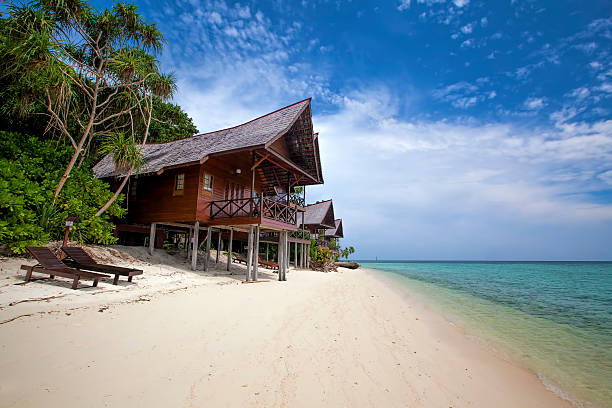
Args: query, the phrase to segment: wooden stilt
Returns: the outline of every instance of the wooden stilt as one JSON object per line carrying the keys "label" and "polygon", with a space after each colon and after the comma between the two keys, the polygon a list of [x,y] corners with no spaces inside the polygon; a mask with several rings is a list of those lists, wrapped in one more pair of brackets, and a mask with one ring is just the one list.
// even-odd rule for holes
{"label": "wooden stilt", "polygon": [[191,242],[192,240],[192,246],[191,250],[192,260],[191,269],[195,271],[197,268],[197,254],[199,234],[199,220],[194,223],[193,236]]}
{"label": "wooden stilt", "polygon": [[219,230],[218,235],[217,246],[216,251],[217,249],[216,255],[216,259],[215,263],[217,264],[219,263],[221,248],[221,241],[222,243],[221,236],[221,230]]}
{"label": "wooden stilt", "polygon": [[283,254],[284,250],[283,239],[283,233],[282,230],[279,234],[279,238],[277,252],[278,259],[277,261],[279,268],[278,272],[279,276],[279,281],[282,281],[283,279],[282,277],[285,266],[284,258]]}
{"label": "wooden stilt", "polygon": [[152,223],[151,225],[149,241],[149,249],[150,255],[153,255],[155,242],[156,226],[157,225],[156,223]]}
{"label": "wooden stilt", "polygon": [[190,246],[189,239],[190,241],[191,230],[188,231],[190,232],[185,233],[184,241],[186,257],[189,261],[190,257]]}
{"label": "wooden stilt", "polygon": [[290,263],[290,245],[288,241],[288,233],[286,230],[285,233],[284,244],[286,248],[286,267],[285,271],[287,271],[289,269]]}
{"label": "wooden stilt", "polygon": [[247,261],[247,265],[246,280],[247,282],[252,280],[251,272],[252,272],[253,250],[253,227],[251,224],[249,227],[248,238]]}
{"label": "wooden stilt", "polygon": [[232,254],[232,249],[233,233],[233,229],[230,229],[230,234],[228,244],[227,268],[227,271],[231,274]]}
{"label": "wooden stilt", "polygon": [[258,224],[255,228],[254,236],[255,240],[254,248],[253,261],[253,280],[256,281],[258,280],[258,270],[259,248],[259,236],[260,228]]}
{"label": "wooden stilt", "polygon": [[187,257],[187,259],[189,259],[191,255],[191,227],[188,232],[185,235],[185,246]]}
{"label": "wooden stilt", "polygon": [[208,225],[207,231],[206,246],[205,267],[205,271],[208,272],[209,270],[210,256],[210,252],[212,236],[212,227]]}
{"label": "wooden stilt", "polygon": [[294,267],[297,268],[298,268],[298,244],[296,241],[294,244]]}
{"label": "wooden stilt", "polygon": [[266,242],[266,261],[269,261],[269,244],[270,243]]}

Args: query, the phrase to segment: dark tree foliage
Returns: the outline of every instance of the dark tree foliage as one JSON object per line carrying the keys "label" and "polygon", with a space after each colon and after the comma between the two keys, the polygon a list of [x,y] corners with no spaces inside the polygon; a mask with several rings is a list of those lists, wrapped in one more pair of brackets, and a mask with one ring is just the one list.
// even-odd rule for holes
{"label": "dark tree foliage", "polygon": [[148,141],[151,142],[162,143],[181,139],[192,136],[199,132],[193,123],[192,119],[177,105],[155,98],[153,101],[153,118],[150,125]]}

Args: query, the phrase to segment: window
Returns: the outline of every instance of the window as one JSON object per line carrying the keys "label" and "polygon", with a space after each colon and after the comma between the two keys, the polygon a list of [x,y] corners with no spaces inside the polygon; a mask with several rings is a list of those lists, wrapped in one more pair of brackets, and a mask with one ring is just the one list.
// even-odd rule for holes
{"label": "window", "polygon": [[130,196],[134,198],[136,198],[137,194],[137,180],[132,180],[130,188]]}
{"label": "window", "polygon": [[205,173],[204,175],[203,190],[211,192],[213,188],[213,176],[209,174]]}
{"label": "window", "polygon": [[180,193],[181,195],[184,189],[184,173],[179,173],[181,174],[177,174],[175,180],[175,189],[174,187],[175,193]]}

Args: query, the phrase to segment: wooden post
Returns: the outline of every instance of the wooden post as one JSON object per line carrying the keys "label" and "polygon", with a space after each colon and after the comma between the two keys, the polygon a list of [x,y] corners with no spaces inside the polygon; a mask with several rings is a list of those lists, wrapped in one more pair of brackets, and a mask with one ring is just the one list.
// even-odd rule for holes
{"label": "wooden post", "polygon": [[233,236],[233,230],[231,227],[230,232],[230,237],[229,235],[228,249],[227,266],[226,268],[228,269],[226,270],[230,272],[231,275],[232,254],[233,244],[232,246]]}
{"label": "wooden post", "polygon": [[222,231],[220,229],[218,232],[217,248],[216,259],[215,263],[217,264],[219,263],[221,248],[221,235]]}
{"label": "wooden post", "polygon": [[256,224],[255,231],[255,242],[254,246],[253,263],[253,280],[256,281],[258,280],[258,270],[259,248],[259,236],[260,226]]}
{"label": "wooden post", "polygon": [[288,231],[286,231],[284,232],[285,236],[285,245],[287,249],[286,253],[287,255],[287,266],[283,274],[283,280],[286,281],[286,273],[289,268],[290,262],[289,256],[290,252],[289,242],[288,239]]}
{"label": "wooden post", "polygon": [[284,258],[283,254],[284,250],[283,239],[283,234],[282,230],[279,234],[278,249],[277,248],[278,259],[277,261],[279,269],[278,271],[279,275],[279,281],[283,281],[282,276],[284,268]]}
{"label": "wooden post", "polygon": [[266,261],[269,261],[269,244],[270,243],[266,242]]}
{"label": "wooden post", "polygon": [[290,245],[288,241],[288,233],[287,231],[283,232],[285,233],[284,243],[286,250],[286,267],[285,271],[289,269],[290,263]]}
{"label": "wooden post", "polygon": [[250,211],[249,216],[252,217],[253,215],[253,201],[255,185],[255,152],[253,152],[252,155],[251,178],[250,195],[250,199],[249,203]]}
{"label": "wooden post", "polygon": [[297,268],[298,268],[298,244],[296,241],[294,244],[294,267]]}
{"label": "wooden post", "polygon": [[194,234],[192,240],[192,263],[191,267],[194,272],[197,268],[197,256],[198,250],[199,228],[199,221],[194,222],[194,231],[193,229]]}
{"label": "wooden post", "polygon": [[185,247],[187,258],[188,259],[190,258],[191,252],[191,228],[188,229],[190,230],[186,233],[185,234]]}
{"label": "wooden post", "polygon": [[210,252],[212,236],[212,227],[208,225],[207,232],[206,245],[205,266],[205,271],[208,272],[209,270]]}
{"label": "wooden post", "polygon": [[249,225],[248,240],[247,259],[247,263],[246,282],[251,281],[252,276],[251,275],[252,270],[253,252],[253,225]]}
{"label": "wooden post", "polygon": [[155,240],[156,228],[157,223],[152,223],[151,225],[149,241],[149,249],[150,255],[153,255],[154,249]]}

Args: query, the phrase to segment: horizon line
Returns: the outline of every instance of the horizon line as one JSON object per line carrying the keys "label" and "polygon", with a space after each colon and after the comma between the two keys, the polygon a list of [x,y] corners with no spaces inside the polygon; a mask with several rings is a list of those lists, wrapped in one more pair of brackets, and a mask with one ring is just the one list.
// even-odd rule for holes
{"label": "horizon line", "polygon": [[508,263],[512,262],[517,263],[521,263],[552,262],[565,263],[576,262],[606,263],[612,263],[612,259],[606,260],[500,260],[485,260],[467,259],[463,260],[459,259],[447,260],[423,259],[422,260],[414,259],[409,260],[405,259],[352,259],[348,261],[363,262],[395,262],[418,263],[420,262],[425,263],[458,263],[462,262],[467,263],[481,263],[504,262]]}

